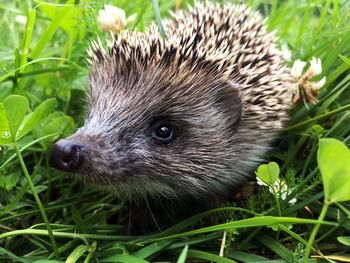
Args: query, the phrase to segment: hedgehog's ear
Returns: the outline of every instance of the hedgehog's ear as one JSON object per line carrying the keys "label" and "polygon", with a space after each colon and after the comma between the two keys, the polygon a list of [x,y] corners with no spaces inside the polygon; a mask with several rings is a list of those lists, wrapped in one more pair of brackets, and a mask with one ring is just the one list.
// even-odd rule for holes
{"label": "hedgehog's ear", "polygon": [[241,118],[242,110],[242,102],[239,83],[237,84],[231,81],[224,81],[216,94],[216,103],[219,110],[230,123],[231,127],[235,128],[239,122]]}

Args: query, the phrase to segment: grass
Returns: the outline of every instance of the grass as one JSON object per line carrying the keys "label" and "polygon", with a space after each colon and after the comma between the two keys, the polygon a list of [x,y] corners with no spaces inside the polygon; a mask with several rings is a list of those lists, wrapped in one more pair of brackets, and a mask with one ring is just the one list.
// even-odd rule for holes
{"label": "grass", "polygon": [[[322,76],[327,76],[327,82],[318,96],[319,104],[296,104],[290,114],[291,118],[274,149],[270,151],[265,160],[277,162],[281,171],[276,175],[285,179],[290,189],[287,199],[282,200],[276,192],[273,199],[267,187],[260,187],[257,192],[251,195],[243,207],[233,204],[197,215],[177,224],[162,232],[138,237],[125,235],[123,225],[113,223],[116,217],[124,215],[128,210],[127,205],[117,199],[114,193],[102,192],[92,187],[84,187],[50,168],[47,159],[47,153],[54,140],[68,135],[82,124],[84,116],[84,104],[87,69],[85,56],[91,40],[109,35],[100,31],[96,23],[97,11],[103,7],[104,1],[54,1],[17,1],[0,1],[0,99],[7,113],[12,112],[8,129],[18,128],[27,112],[23,99],[9,96],[15,93],[25,97],[34,114],[39,105],[49,98],[57,98],[56,112],[50,110],[56,102],[47,102],[40,107],[42,113],[33,118],[26,134],[20,137],[11,132],[11,138],[1,139],[0,162],[0,262],[186,262],[192,260],[220,262],[298,262],[305,261],[316,262],[317,257],[330,262],[337,260],[350,261],[350,216],[348,199],[337,199],[338,187],[331,184],[341,179],[345,186],[349,180],[342,178],[350,162],[346,152],[322,159],[321,138],[335,138],[349,145],[350,141],[350,44],[350,4],[346,1],[335,0],[283,1],[248,0],[247,4],[268,18],[267,23],[270,30],[277,30],[281,43],[286,44],[293,54],[292,61],[298,59],[309,61],[313,56],[321,58],[323,67]],[[127,26],[142,31],[151,22],[168,16],[168,11],[181,4],[181,8],[186,8],[188,1],[157,1],[133,1],[119,0],[112,3],[124,9],[128,15],[137,14],[136,20]],[[220,215],[223,223],[207,227],[201,227],[200,221],[212,214]],[[342,170],[328,180],[327,175],[341,166]],[[324,165],[328,159],[332,159],[332,169],[325,170]],[[6,128],[1,114],[0,132]],[[20,23],[21,15],[27,18],[27,24]],[[297,197],[297,203],[292,205],[287,201]],[[225,256],[219,255],[220,249]]]}

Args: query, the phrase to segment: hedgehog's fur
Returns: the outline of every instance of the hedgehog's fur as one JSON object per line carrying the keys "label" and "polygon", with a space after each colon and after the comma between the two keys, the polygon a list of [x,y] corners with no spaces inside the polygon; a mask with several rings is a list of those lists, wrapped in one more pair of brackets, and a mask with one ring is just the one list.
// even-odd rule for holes
{"label": "hedgehog's fur", "polygon": [[[291,96],[287,88],[288,73],[282,53],[277,47],[275,33],[268,33],[260,15],[243,5],[196,4],[188,11],[180,11],[172,15],[172,19],[164,22],[167,38],[162,38],[156,25],[151,25],[145,33],[126,31],[120,34],[108,44],[108,50],[104,49],[99,41],[93,43],[89,56],[92,70],[89,80],[89,112],[84,125],[70,139],[84,144],[88,150],[82,172],[88,181],[111,186],[126,195],[163,196],[171,197],[190,196],[204,198],[225,192],[245,181],[259,161],[287,117],[287,111],[290,106]],[[177,138],[168,145],[160,145],[154,142],[149,134],[151,123],[159,118],[167,118],[174,122],[178,129]]]}

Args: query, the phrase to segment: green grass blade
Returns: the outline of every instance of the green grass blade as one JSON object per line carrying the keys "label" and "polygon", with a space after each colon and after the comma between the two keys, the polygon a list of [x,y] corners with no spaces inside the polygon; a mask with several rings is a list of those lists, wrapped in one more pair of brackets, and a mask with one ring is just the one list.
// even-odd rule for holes
{"label": "green grass blade", "polygon": [[154,254],[159,252],[165,248],[166,247],[170,245],[173,241],[172,241],[164,240],[166,241],[155,242],[139,250],[132,254],[134,256],[141,259],[144,259]]}
{"label": "green grass blade", "polygon": [[152,0],[154,14],[161,34],[164,38],[167,38],[167,35],[164,28],[161,17],[159,9],[158,1],[156,0]]}
{"label": "green grass blade", "polygon": [[287,262],[290,263],[294,262],[293,261],[293,257],[291,251],[279,242],[269,236],[262,234],[261,234],[256,237],[256,239],[260,242],[264,245],[264,246],[269,248]]}
{"label": "green grass blade", "polygon": [[321,223],[321,224],[333,226],[337,226],[337,223],[322,221],[307,219],[291,217],[285,217],[263,216],[258,216],[260,217],[255,217],[236,221],[227,223],[220,224],[203,228],[169,236],[158,238],[153,239],[154,241],[168,239],[191,236],[194,235],[211,232],[220,231],[231,229],[231,230],[236,229],[256,227],[265,226],[271,226],[278,223],[285,224],[317,224]]}
{"label": "green grass blade", "polygon": [[70,254],[67,258],[65,262],[66,263],[74,263],[78,261],[84,254],[84,253],[88,251],[89,247],[85,245],[79,245],[81,246],[77,246]]}
{"label": "green grass blade", "polygon": [[14,253],[2,247],[0,247],[0,255],[7,255],[8,258],[11,259],[12,262],[16,262],[27,263],[33,262],[31,260],[16,256]]}
{"label": "green grass blade", "polygon": [[181,252],[181,253],[177,261],[177,263],[185,263],[187,258],[188,250],[189,246],[187,245],[186,245]]}
{"label": "green grass blade", "polygon": [[[30,55],[31,60],[32,59],[37,59],[40,55],[44,48],[47,44],[52,38],[58,29],[60,25],[69,14],[72,10],[72,6],[71,5],[67,5],[58,9],[56,16],[53,19],[50,24],[43,33],[40,38],[37,42],[32,51]],[[52,8],[58,8],[53,6],[52,6]]]}
{"label": "green grass blade", "polygon": [[188,252],[188,258],[197,259],[203,260],[211,262],[224,263],[235,263],[236,261],[226,258],[210,253],[202,251],[191,249],[189,249]]}
{"label": "green grass blade", "polygon": [[113,262],[130,263],[130,262],[137,263],[148,263],[148,261],[142,259],[129,255],[116,255],[103,259],[101,259],[100,262]]}
{"label": "green grass blade", "polygon": [[33,32],[34,22],[35,24],[36,11],[33,9],[29,9],[27,15],[27,20],[26,27],[23,39],[22,49],[20,62],[20,66],[22,66],[27,63],[27,59],[31,41]]}

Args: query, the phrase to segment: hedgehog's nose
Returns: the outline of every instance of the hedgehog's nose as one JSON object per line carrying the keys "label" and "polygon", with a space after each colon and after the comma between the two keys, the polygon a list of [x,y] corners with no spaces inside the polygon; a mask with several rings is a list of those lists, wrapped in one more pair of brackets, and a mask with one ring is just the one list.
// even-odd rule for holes
{"label": "hedgehog's nose", "polygon": [[68,172],[72,172],[77,171],[83,162],[84,156],[84,146],[80,144],[66,139],[63,139],[58,141],[54,144],[50,154],[49,160],[49,164],[53,167],[60,170]]}

